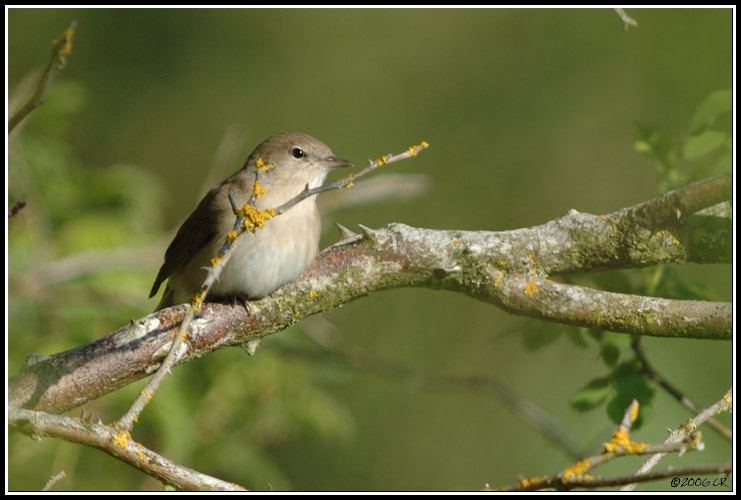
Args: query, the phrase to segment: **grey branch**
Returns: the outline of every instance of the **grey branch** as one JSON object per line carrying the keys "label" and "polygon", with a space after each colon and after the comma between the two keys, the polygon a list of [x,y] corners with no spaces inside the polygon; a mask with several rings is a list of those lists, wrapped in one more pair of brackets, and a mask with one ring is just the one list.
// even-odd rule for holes
{"label": "grey branch", "polygon": [[623,26],[626,30],[631,27],[637,28],[638,23],[624,12],[623,8],[614,8],[614,10],[620,18],[623,23]]}
{"label": "grey branch", "polygon": [[[664,441],[665,445],[670,446],[680,442],[688,437],[695,429],[721,412],[726,411],[731,411],[731,403],[733,396],[733,390],[731,387],[722,398],[712,405],[699,412],[696,417],[689,419],[671,433],[669,437]],[[658,452],[654,454],[637,469],[635,476],[640,476],[649,473],[667,453],[665,452]],[[626,491],[632,491],[636,485],[636,481],[632,481],[625,484],[621,490]]]}
{"label": "grey branch", "polygon": [[[248,232],[253,232],[263,227],[266,220],[284,213],[303,199],[331,189],[350,187],[355,179],[359,178],[384,165],[413,157],[430,145],[424,141],[420,145],[411,147],[405,152],[395,155],[386,155],[369,163],[365,168],[338,181],[310,189],[308,185],[301,193],[271,211],[255,210],[255,203],[260,194],[261,174],[273,165],[264,165],[261,158],[258,161],[252,194],[243,209],[238,208],[231,190],[228,195],[235,217],[233,231],[227,236],[218,254],[212,261],[212,265],[198,293],[192,298],[190,307],[186,310],[181,322],[181,332],[170,345],[169,352],[154,375],[137,397],[132,405],[119,421],[119,425],[128,431],[132,428],[140,413],[148,403],[164,378],[178,361],[183,349],[181,344],[191,333],[191,324],[201,309],[201,305],[226,264],[233,254],[234,242]],[[257,340],[247,341],[248,351],[255,352]]]}
{"label": "grey branch", "polygon": [[32,436],[48,436],[86,445],[99,449],[135,467],[168,484],[184,490],[233,491],[245,491],[239,485],[211,477],[178,464],[146,448],[133,440],[128,432],[110,426],[92,422],[84,419],[77,419],[40,412],[8,407],[8,424],[19,431]]}
{"label": "grey branch", "polygon": [[[691,430],[686,423],[681,426],[685,431],[659,445],[631,442],[628,433],[638,414],[638,402],[634,399],[626,410],[623,418],[609,443],[605,443],[603,452],[580,461],[565,470],[553,475],[520,480],[515,484],[504,487],[503,491],[536,491],[548,488],[554,488],[562,490],[570,490],[576,488],[591,488],[605,486],[628,485],[671,477],[679,477],[693,475],[730,474],[734,471],[732,461],[720,464],[671,468],[651,474],[650,468],[641,468],[634,475],[615,478],[605,478],[589,474],[593,469],[620,457],[649,454],[653,456],[675,453],[681,456],[688,451],[700,450],[704,449],[701,432],[694,430],[706,420],[695,422]],[[725,410],[729,407],[727,398],[730,398],[730,390],[723,399],[701,413],[717,413],[716,405],[726,403]]]}
{"label": "grey branch", "polygon": [[52,52],[50,60],[33,94],[26,104],[9,119],[8,126],[8,134],[27,116],[35,109],[43,103],[45,93],[51,84],[55,76],[63,69],[72,50],[74,36],[76,28],[76,22],[72,21],[70,25],[57,39],[52,42]]}
{"label": "grey branch", "polygon": [[[732,218],[692,213],[717,205],[730,197],[732,182],[730,174],[700,182],[639,205],[601,216],[575,212],[537,227],[498,232],[420,229],[394,223],[376,231],[365,227],[360,235],[345,231],[341,241],[324,251],[297,281],[260,300],[251,303],[249,313],[244,307],[218,303],[205,303],[186,342],[180,364],[226,346],[240,346],[285,329],[302,318],[321,313],[380,290],[402,287],[422,287],[460,292],[516,314],[585,327],[652,336],[730,340],[732,336],[732,305],[728,303],[668,299],[615,293],[549,281],[549,276],[611,268],[634,268],[673,262],[730,262],[732,254]],[[89,344],[53,356],[31,358],[22,371],[9,379],[8,401],[11,405],[58,414],[152,374],[162,362],[187,308],[183,305],[159,311]],[[699,216],[713,220],[710,225],[695,223]]]}

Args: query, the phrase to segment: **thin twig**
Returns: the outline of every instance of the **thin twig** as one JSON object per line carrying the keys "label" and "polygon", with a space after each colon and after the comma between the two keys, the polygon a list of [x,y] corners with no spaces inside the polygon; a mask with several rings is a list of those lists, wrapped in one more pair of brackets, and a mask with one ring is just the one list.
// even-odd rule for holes
{"label": "thin twig", "polygon": [[[679,427],[672,432],[669,437],[665,440],[664,444],[673,444],[681,441],[685,439],[701,425],[711,417],[723,411],[730,411],[733,394],[732,386],[719,401],[701,411],[696,417],[689,419]],[[638,468],[635,474],[638,475],[648,473],[667,453],[662,452],[653,455]],[[631,491],[635,488],[635,484],[628,484],[620,489],[623,491]]]}
{"label": "thin twig", "polygon": [[[723,474],[727,475],[733,473],[733,461],[729,461],[719,464],[704,465],[681,467],[670,467],[658,472],[638,474],[630,476],[613,478],[593,477],[587,477],[580,479],[576,485],[569,485],[569,489],[576,487],[585,488],[608,487],[652,481],[669,478],[674,478],[690,476],[698,476],[714,474]],[[529,483],[527,489],[521,489],[517,491],[533,491],[548,488],[565,489],[558,478],[554,477],[542,478],[537,482]],[[730,489],[730,482],[726,486]]]}
{"label": "thin twig", "polygon": [[692,474],[729,473],[732,469],[732,464],[723,464],[712,466],[689,467],[682,469],[674,469],[672,474],[669,469],[660,473],[650,474],[646,471],[639,471],[634,475],[623,478],[599,478],[588,473],[597,467],[622,456],[653,454],[661,453],[665,454],[675,452],[681,455],[690,450],[701,450],[705,447],[699,432],[693,432],[674,442],[655,445],[630,441],[629,432],[638,415],[638,401],[634,399],[627,408],[621,422],[609,442],[605,443],[602,453],[583,459],[572,466],[554,475],[524,479],[501,489],[507,491],[533,491],[549,488],[568,490],[575,488],[591,488],[601,486],[610,486]]}
{"label": "thin twig", "polygon": [[8,214],[8,218],[14,217],[18,212],[26,206],[26,202],[24,201],[19,201],[14,204],[14,206],[9,210]]}
{"label": "thin twig", "polygon": [[50,491],[53,486],[59,481],[66,478],[66,474],[63,470],[53,476],[51,476],[41,491]]}
{"label": "thin twig", "polygon": [[639,23],[626,14],[622,8],[614,8],[614,10],[620,18],[622,20],[624,29],[629,29],[630,27],[637,28],[638,24]]}
{"label": "thin twig", "polygon": [[9,119],[8,126],[8,134],[27,116],[35,109],[43,103],[45,94],[52,82],[54,78],[66,65],[67,57],[71,54],[76,27],[76,22],[72,21],[67,29],[56,39],[52,43],[52,52],[50,60],[38,84],[34,93],[26,104]]}
{"label": "thin twig", "polygon": [[353,182],[359,178],[384,165],[389,164],[416,156],[421,151],[429,147],[428,143],[424,141],[418,145],[410,147],[407,151],[394,155],[389,154],[375,160],[371,160],[365,168],[358,172],[345,177],[335,182],[326,184],[317,188],[305,189],[302,193],[275,209],[276,213],[282,213],[298,203],[304,199],[327,190],[351,187]]}
{"label": "thin twig", "polygon": [[[654,369],[644,352],[641,343],[641,337],[635,337],[632,344],[633,350],[642,366],[642,371],[653,381],[658,384],[686,408],[695,414],[699,414],[701,410],[694,402],[694,401],[673,385]],[[732,440],[732,430],[727,427],[713,417],[709,417],[707,421],[708,425],[729,440]]]}
{"label": "thin twig", "polygon": [[[417,371],[389,361],[381,357],[368,352],[357,346],[343,346],[337,335],[331,329],[314,326],[321,322],[328,323],[321,315],[306,323],[302,323],[304,330],[311,339],[325,350],[323,354],[345,363],[354,368],[369,371],[375,374],[390,377],[408,385],[412,390],[433,392],[450,391],[458,392],[462,389],[477,391],[492,395],[526,423],[544,436],[574,461],[581,459],[584,455],[575,441],[570,438],[561,424],[544,410],[495,377],[489,376],[447,376]],[[305,356],[310,355],[304,350],[292,352]]]}
{"label": "thin twig", "polygon": [[19,431],[31,436],[47,436],[93,447],[107,453],[163,482],[185,490],[200,490],[243,491],[244,488],[234,483],[221,480],[201,473],[183,466],[156,453],[133,440],[128,432],[123,432],[114,425],[108,425],[92,422],[84,418],[73,418],[28,410],[9,406],[8,411],[8,424]]}
{"label": "thin twig", "polygon": [[262,159],[257,159],[256,174],[252,194],[247,204],[239,210],[230,191],[229,199],[236,217],[232,231],[225,236],[225,241],[220,251],[211,261],[212,266],[200,290],[193,298],[183,318],[180,330],[174,339],[167,356],[153,377],[136,399],[130,408],[118,422],[122,432],[130,432],[139,415],[151,399],[163,379],[178,360],[181,346],[211,287],[231,257],[233,246],[237,239],[247,232],[254,232],[263,226],[267,219],[282,214],[304,199],[330,189],[338,189],[351,186],[353,181],[383,165],[395,162],[415,156],[430,145],[423,141],[420,145],[411,147],[405,152],[395,155],[387,155],[373,161],[361,171],[335,182],[311,189],[306,189],[290,200],[275,209],[258,210],[254,207],[255,201],[264,193],[260,186],[261,173],[273,166],[263,164]]}

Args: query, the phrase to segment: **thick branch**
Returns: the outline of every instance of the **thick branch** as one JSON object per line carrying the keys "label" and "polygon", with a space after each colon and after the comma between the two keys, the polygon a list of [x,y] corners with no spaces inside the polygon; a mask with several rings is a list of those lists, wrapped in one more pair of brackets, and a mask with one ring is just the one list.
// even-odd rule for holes
{"label": "thick branch", "polygon": [[[727,303],[661,299],[608,292],[548,281],[548,274],[605,268],[638,267],[675,261],[686,262],[693,246],[701,244],[690,238],[681,242],[662,226],[639,227],[633,214],[640,206],[599,217],[575,212],[541,226],[502,232],[445,231],[414,228],[396,223],[379,230],[364,229],[362,236],[345,232],[341,242],[323,252],[295,283],[285,286],[272,295],[250,304],[250,315],[244,308],[215,303],[204,305],[180,363],[226,346],[245,344],[281,330],[307,316],[321,313],[379,290],[413,286],[461,292],[517,314],[591,328],[645,335],[729,340],[732,336],[732,306]],[[160,363],[181,320],[184,305],[157,312],[88,345],[29,363],[20,373],[9,380],[9,404],[58,413],[115,390],[152,373]],[[732,247],[731,229],[726,239],[718,237],[714,253],[716,261],[725,261],[726,247]],[[617,230],[631,219],[632,240]],[[694,205],[700,209],[717,201],[714,195]],[[611,254],[593,248],[612,249]]]}

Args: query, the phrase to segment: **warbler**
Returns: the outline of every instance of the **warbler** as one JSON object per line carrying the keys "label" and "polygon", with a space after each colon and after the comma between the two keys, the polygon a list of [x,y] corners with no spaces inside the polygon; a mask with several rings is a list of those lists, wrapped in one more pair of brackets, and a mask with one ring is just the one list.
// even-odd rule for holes
{"label": "warbler", "polygon": [[[258,160],[269,167],[260,174],[261,188],[266,191],[255,202],[255,208],[261,210],[276,208],[306,189],[321,186],[333,168],[353,166],[351,162],[335,156],[328,146],[316,138],[300,133],[282,133],[269,138],[256,147],[241,169],[211,189],[181,226],[166,251],[164,260],[150,292],[150,298],[156,294],[164,280],[168,280],[165,291],[155,311],[189,301],[199,290],[205,279],[212,259],[224,244],[225,236],[233,229],[235,217],[229,197],[230,190],[238,207],[243,206],[252,196]],[[210,296],[232,296],[255,299],[268,295],[283,285],[296,279],[310,264],[317,254],[321,228],[321,220],[316,203],[316,195],[303,200],[283,213],[267,221],[264,227],[243,235],[235,241],[232,255],[210,290]]]}

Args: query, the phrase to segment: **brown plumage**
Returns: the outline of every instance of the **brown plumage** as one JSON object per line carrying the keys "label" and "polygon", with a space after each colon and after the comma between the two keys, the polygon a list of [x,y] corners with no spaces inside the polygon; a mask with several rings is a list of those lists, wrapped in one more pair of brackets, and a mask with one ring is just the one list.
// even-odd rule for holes
{"label": "brown plumage", "polygon": [[[351,166],[351,163],[335,156],[326,144],[308,135],[296,133],[286,133],[273,136],[263,142],[250,154],[244,167],[209,191],[182,225],[165,253],[165,261],[159,271],[149,295],[154,296],[163,282],[169,278],[164,294],[156,310],[187,301],[198,291],[206,276],[210,261],[217,253],[224,241],[224,236],[232,230],[235,219],[228,196],[230,189],[238,206],[245,204],[251,195],[255,177],[255,164],[259,158],[266,164],[274,163],[274,167],[261,174],[261,186],[268,191],[255,203],[258,209],[276,208],[301,192],[307,185],[311,188],[322,184],[330,170],[337,167]],[[284,213],[266,222],[265,227],[257,230],[255,234],[245,234],[238,239],[231,258],[210,290],[212,296],[241,296],[252,299],[262,297],[293,280],[308,266],[317,254],[321,223],[314,196],[302,201]]]}

